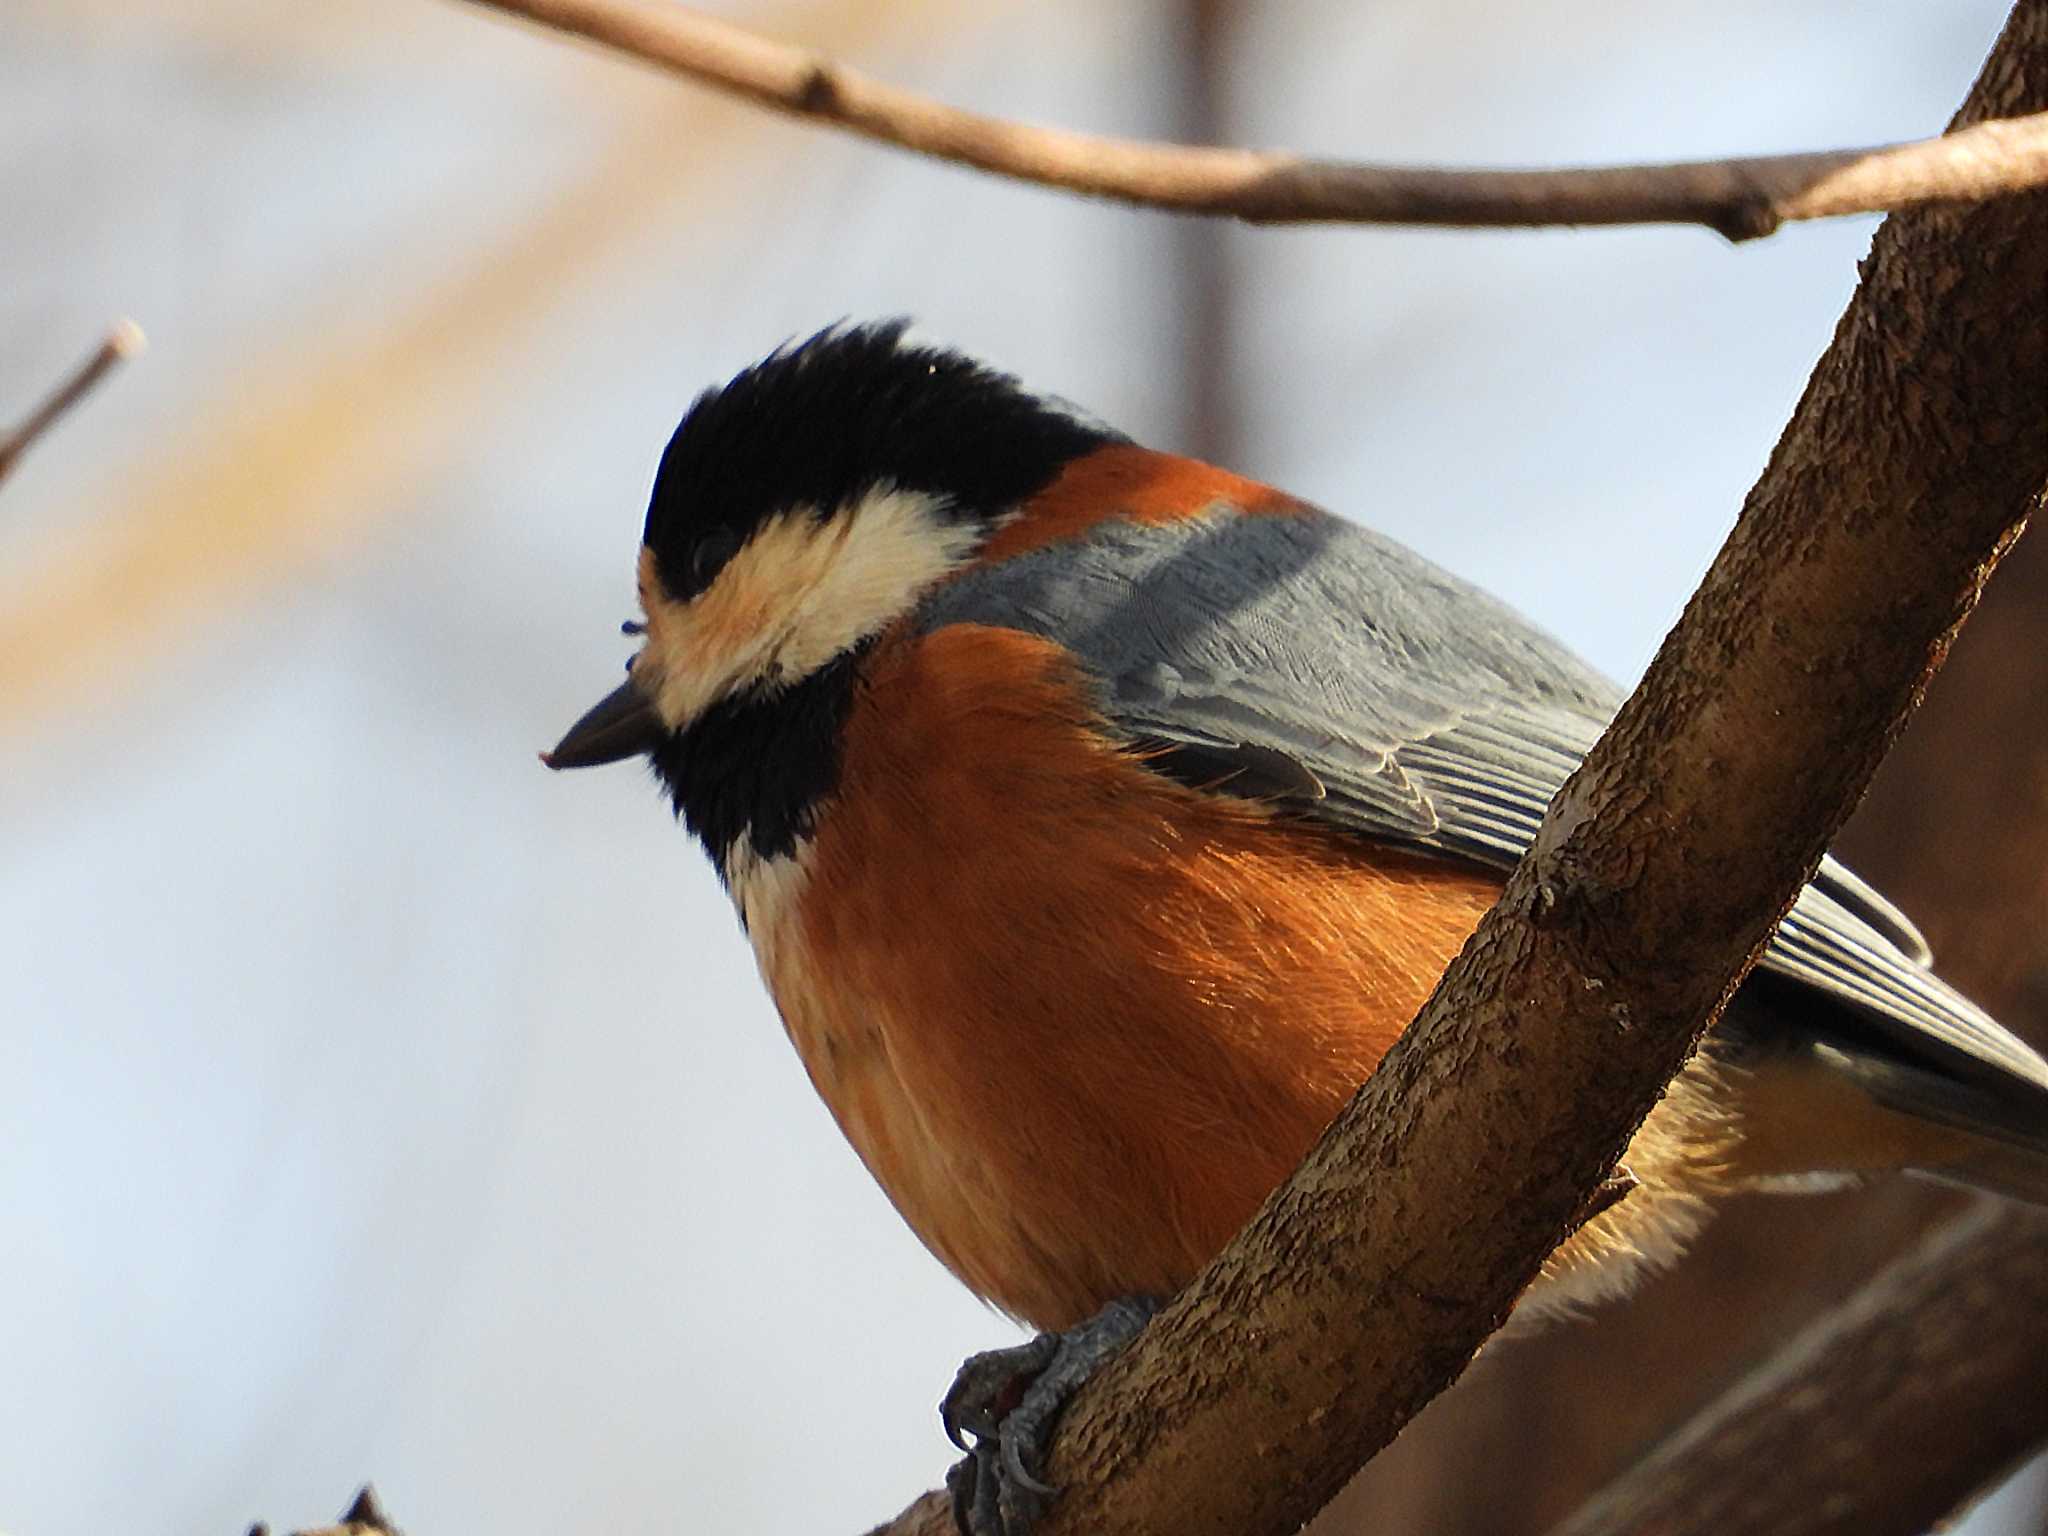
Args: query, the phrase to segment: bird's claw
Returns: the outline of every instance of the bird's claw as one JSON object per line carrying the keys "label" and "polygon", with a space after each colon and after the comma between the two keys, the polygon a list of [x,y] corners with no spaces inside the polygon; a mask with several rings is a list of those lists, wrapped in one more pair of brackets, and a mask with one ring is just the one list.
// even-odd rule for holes
{"label": "bird's claw", "polygon": [[940,1406],[942,1424],[950,1441],[963,1452],[971,1450],[968,1434],[979,1440],[997,1437],[1002,1420],[1016,1408],[1031,1383],[1053,1362],[1062,1340],[1059,1334],[1041,1333],[1025,1344],[977,1353],[962,1363]]}
{"label": "bird's claw", "polygon": [[1124,1348],[1140,1332],[1157,1309],[1157,1302],[1125,1297],[1065,1333],[1042,1333],[1024,1345],[972,1355],[963,1365],[941,1404],[941,1419],[949,1439],[967,1455],[947,1473],[955,1524],[963,1536],[1024,1536],[1057,1490],[1040,1476],[1052,1428],[1069,1398],[1100,1366]]}

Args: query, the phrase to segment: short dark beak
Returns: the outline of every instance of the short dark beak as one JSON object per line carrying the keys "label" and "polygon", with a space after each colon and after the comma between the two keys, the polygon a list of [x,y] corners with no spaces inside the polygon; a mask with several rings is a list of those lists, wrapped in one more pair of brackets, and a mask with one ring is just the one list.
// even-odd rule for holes
{"label": "short dark beak", "polygon": [[552,751],[539,754],[544,764],[556,770],[596,766],[648,753],[658,745],[665,731],[653,702],[640,692],[629,678],[575,722]]}

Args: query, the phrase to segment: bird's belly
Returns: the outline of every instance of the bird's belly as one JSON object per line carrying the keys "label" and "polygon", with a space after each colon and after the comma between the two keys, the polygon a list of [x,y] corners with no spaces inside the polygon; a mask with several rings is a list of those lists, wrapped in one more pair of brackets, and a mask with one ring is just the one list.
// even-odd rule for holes
{"label": "bird's belly", "polygon": [[840,881],[850,822],[833,822],[797,856],[734,879],[765,978],[811,1079],[863,1160],[923,1242],[976,1293],[1038,1326],[1066,1327],[1121,1294],[1173,1294],[1238,1230],[1373,1069],[1494,894],[1492,882],[1404,856],[1337,856],[1321,837],[1262,826],[1228,804],[1208,837],[1183,813],[1173,856],[1134,858],[1128,846],[1091,849],[1067,826],[1060,859],[987,848],[914,895],[873,880]]}
{"label": "bird's belly", "polygon": [[[1254,803],[1173,783],[1109,740],[1052,647],[1027,637],[960,626],[880,647],[848,723],[837,791],[791,857],[728,860],[727,874],[780,1014],[812,1080],[863,1160],[923,1242],[978,1295],[1041,1327],[1067,1327],[1118,1296],[1175,1293],[1234,1235],[1378,1064],[1499,891],[1492,874],[1287,820]],[[1644,1190],[1589,1225],[1548,1270],[1603,1272],[1558,1291],[1567,1301],[1604,1291],[1635,1250],[1671,1252],[1697,1222],[1693,1197],[1661,1198],[1694,1160],[1721,1155],[1717,1085],[1689,1071],[1630,1148]]]}
{"label": "bird's belly", "polygon": [[[1213,952],[1161,946],[1159,925],[1135,933],[1102,912],[1062,954],[947,934],[952,964],[938,965],[903,923],[863,924],[858,899],[834,903],[832,921],[805,920],[789,895],[810,877],[801,858],[734,888],[744,902],[765,979],[811,1080],[862,1160],[922,1242],[977,1295],[1041,1328],[1066,1328],[1120,1295],[1171,1296],[1216,1254],[1294,1167],[1416,1010],[1463,934],[1448,935],[1427,970],[1341,961],[1270,910],[1230,967],[1217,967]],[[1626,1159],[1642,1187],[1577,1233],[1550,1261],[1518,1321],[1551,1318],[1625,1292],[1643,1266],[1673,1260],[1707,1217],[1706,1199],[1728,1187],[1733,1122],[1727,1074],[1705,1056],[1684,1072],[1632,1142]],[[1024,931],[1058,913],[1073,886],[1031,894],[1011,876],[1006,897],[963,891],[963,910],[1001,900],[1008,922],[984,932]],[[1226,921],[1201,883],[1163,890],[1155,872],[1150,891],[1176,914],[1167,929],[1214,933]],[[1318,882],[1323,907],[1351,883],[1388,879],[1386,867],[1366,866],[1367,875]],[[764,882],[783,900],[763,901]]]}

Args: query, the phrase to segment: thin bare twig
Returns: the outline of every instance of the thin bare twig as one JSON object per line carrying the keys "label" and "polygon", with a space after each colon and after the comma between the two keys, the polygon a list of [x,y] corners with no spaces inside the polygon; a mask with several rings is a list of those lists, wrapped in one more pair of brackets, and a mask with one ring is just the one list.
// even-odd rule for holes
{"label": "thin bare twig", "polygon": [[5,479],[21,456],[105,377],[117,363],[140,352],[146,344],[142,330],[132,319],[117,320],[97,349],[43,400],[20,424],[0,435],[0,481]]}
{"label": "thin bare twig", "polygon": [[1558,169],[1456,170],[1316,160],[1292,154],[1126,140],[1010,121],[951,107],[678,5],[644,0],[472,0],[591,40],[769,108],[822,121],[875,140],[1018,180],[1165,210],[1233,216],[1254,223],[1326,222],[1478,227],[1683,223],[1704,225],[1735,241],[1767,235],[1788,221],[1897,210],[1938,202],[1974,202],[2048,184],[2048,112],[1981,123],[1940,138],[1880,147],[1695,162]]}

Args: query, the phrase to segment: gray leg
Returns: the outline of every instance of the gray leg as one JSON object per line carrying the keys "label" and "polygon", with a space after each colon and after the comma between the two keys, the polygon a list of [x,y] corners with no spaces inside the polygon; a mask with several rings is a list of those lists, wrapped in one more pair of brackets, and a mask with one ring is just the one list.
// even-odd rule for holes
{"label": "gray leg", "polygon": [[1025,1536],[1056,1490],[1040,1478],[1053,1425],[1068,1399],[1092,1374],[1133,1340],[1159,1308],[1157,1301],[1132,1296],[1111,1302],[1098,1314],[1064,1333],[1043,1333],[1024,1345],[977,1354],[965,1361],[941,1405],[941,1419],[949,1438],[968,1455],[948,1472],[947,1484],[961,1536]]}

